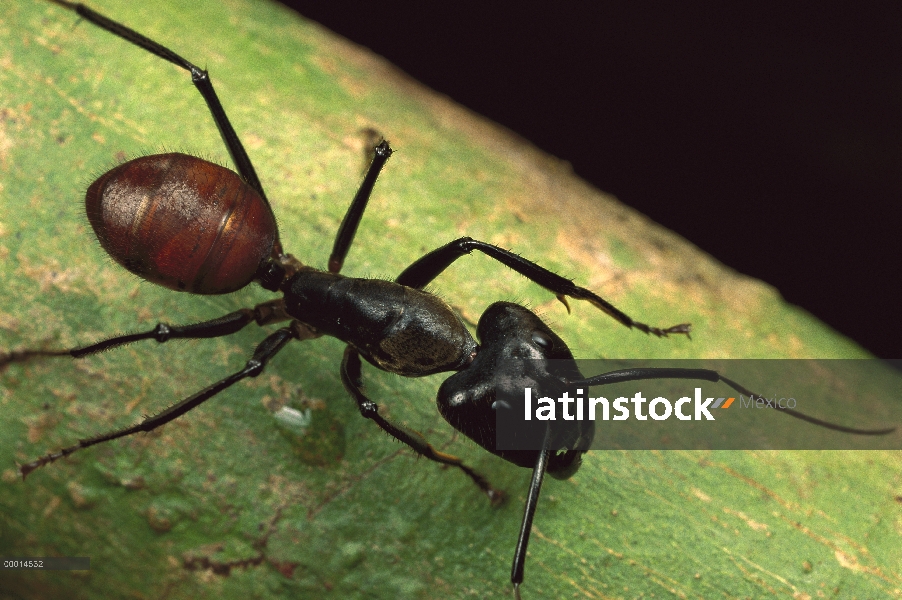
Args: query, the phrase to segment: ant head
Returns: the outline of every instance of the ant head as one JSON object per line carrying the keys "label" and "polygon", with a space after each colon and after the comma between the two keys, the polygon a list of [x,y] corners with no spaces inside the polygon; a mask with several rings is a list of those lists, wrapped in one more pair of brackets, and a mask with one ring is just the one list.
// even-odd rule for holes
{"label": "ant head", "polygon": [[[439,411],[450,424],[486,450],[519,466],[534,468],[540,450],[498,450],[496,442],[498,411],[513,411],[509,419],[523,414],[510,399],[523,399],[525,388],[531,388],[534,396],[558,398],[570,387],[568,382],[583,379],[568,347],[545,323],[529,310],[517,304],[499,302],[490,306],[480,319],[476,332],[481,344],[474,360],[467,368],[447,379],[439,390],[437,401]],[[594,434],[594,421],[541,421],[533,420],[528,425],[528,438],[540,443],[547,426],[552,428],[552,453],[548,466],[548,474],[560,478],[567,478],[578,470],[581,454],[587,450]]]}

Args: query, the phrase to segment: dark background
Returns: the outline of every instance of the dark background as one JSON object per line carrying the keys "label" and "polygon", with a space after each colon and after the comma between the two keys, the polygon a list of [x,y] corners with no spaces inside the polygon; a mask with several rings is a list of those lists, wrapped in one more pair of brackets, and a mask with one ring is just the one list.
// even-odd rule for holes
{"label": "dark background", "polygon": [[899,316],[902,198],[902,10],[897,6],[827,6],[807,11],[781,5],[597,6],[593,2],[558,8],[521,3],[366,3],[285,1],[294,10],[386,58],[423,83],[516,132],[549,153],[569,161],[578,175],[680,234],[731,267],[776,286],[788,301],[799,305],[881,357],[902,359],[902,320]]}

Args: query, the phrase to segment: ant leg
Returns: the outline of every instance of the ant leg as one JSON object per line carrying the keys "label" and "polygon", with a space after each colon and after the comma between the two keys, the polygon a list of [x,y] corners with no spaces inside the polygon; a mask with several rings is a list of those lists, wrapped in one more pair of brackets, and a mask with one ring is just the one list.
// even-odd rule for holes
{"label": "ant leg", "polygon": [[666,337],[670,334],[684,334],[688,337],[691,331],[691,324],[682,324],[663,329],[655,327],[636,321],[599,296],[585,288],[575,285],[573,281],[560,276],[516,254],[493,245],[470,238],[464,237],[449,243],[425,255],[412,264],[396,278],[396,282],[409,287],[421,289],[431,282],[458,258],[477,250],[502,263],[555,294],[560,301],[570,310],[566,300],[567,296],[589,302],[625,326],[661,337]]}
{"label": "ant leg", "polygon": [[254,320],[253,311],[249,309],[240,310],[212,320],[184,326],[176,326],[165,323],[159,323],[151,330],[144,332],[116,336],[81,348],[77,348],[70,351],[71,356],[79,358],[145,339],[154,339],[159,343],[163,343],[173,339],[185,339],[212,338],[230,335],[242,329]]}
{"label": "ant leg", "polygon": [[[270,205],[250,159],[221,104],[206,70],[201,69],[169,49],[129,28],[94,11],[83,4],[66,0],[50,0],[53,2],[76,13],[83,18],[113,34],[164,59],[189,72],[192,77],[192,82],[201,94],[218,128],[231,157],[244,181],[256,191],[267,205]],[[282,254],[281,244],[277,238],[273,252],[275,257]]]}
{"label": "ant leg", "polygon": [[19,467],[20,472],[23,478],[38,468],[71,454],[80,449],[140,432],[148,432],[173,420],[193,409],[220,392],[247,377],[256,377],[261,373],[268,362],[275,355],[293,338],[297,338],[304,333],[296,331],[296,327],[292,326],[279,329],[267,337],[257,346],[252,357],[241,370],[227,377],[155,415],[147,417],[138,424],[91,438],[80,440],[77,444],[49,454]]}
{"label": "ant leg", "polygon": [[120,335],[86,346],[69,350],[31,350],[13,351],[0,356],[0,367],[13,362],[25,362],[36,357],[69,356],[79,358],[145,339],[154,339],[160,343],[179,338],[211,338],[229,335],[238,331],[254,320],[254,311],[250,309],[242,309],[216,319],[186,326],[175,326],[159,322],[154,329],[144,332]]}
{"label": "ant leg", "polygon": [[35,358],[44,357],[71,356],[71,350],[53,350],[31,349],[26,349],[22,350],[16,350],[0,353],[0,369],[3,369],[6,365],[18,362],[27,362]]}
{"label": "ant leg", "polygon": [[363,417],[374,421],[387,433],[399,441],[407,445],[421,456],[442,464],[458,467],[471,478],[476,485],[487,495],[493,505],[501,504],[504,497],[503,492],[492,488],[486,478],[463,463],[461,459],[455,456],[438,451],[419,433],[399,426],[381,416],[378,412],[378,406],[363,393],[360,354],[350,346],[346,346],[341,368],[341,377],[344,387],[354,398]]}
{"label": "ant leg", "polygon": [[[722,382],[741,394],[766,400],[763,396],[754,393],[736,382],[721,375],[715,371],[707,369],[670,368],[636,368],[620,370],[602,374],[576,381],[571,381],[570,385],[587,386],[594,386],[631,381],[654,379],[690,379],[705,380],[713,382]],[[818,419],[792,409],[767,402],[767,406],[785,413],[796,418],[828,429],[851,434],[864,435],[885,435],[895,431],[895,427],[879,429],[858,429],[832,423]]]}
{"label": "ant leg", "polygon": [[[67,356],[79,358],[145,339],[155,339],[159,344],[174,339],[198,339],[228,336],[242,329],[255,320],[259,326],[291,319],[284,311],[284,299],[277,299],[257,306],[253,309],[242,309],[221,317],[207,321],[183,326],[176,326],[160,322],[154,329],[139,333],[120,335],[86,346],[69,350],[30,350],[14,351],[0,356],[0,367],[13,362],[24,362],[36,357]],[[315,336],[307,334],[307,338]]]}
{"label": "ant leg", "polygon": [[375,183],[383,167],[393,152],[387,141],[383,140],[375,147],[374,157],[362,182],[338,230],[328,264],[328,270],[332,273],[339,273],[352,243],[373,189]]}

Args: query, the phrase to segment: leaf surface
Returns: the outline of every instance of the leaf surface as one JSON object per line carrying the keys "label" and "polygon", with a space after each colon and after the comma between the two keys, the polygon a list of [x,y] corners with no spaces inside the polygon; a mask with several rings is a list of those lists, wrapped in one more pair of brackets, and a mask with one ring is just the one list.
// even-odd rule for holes
{"label": "leaf surface", "polygon": [[[508,504],[493,509],[465,477],[414,456],[360,417],[337,378],[342,345],[330,339],[291,344],[258,379],[243,383],[151,435],[140,435],[83,451],[19,480],[13,464],[140,419],[240,368],[264,332],[253,326],[226,339],[131,346],[80,361],[46,360],[8,366],[0,375],[0,474],[0,556],[91,556],[90,572],[3,572],[0,583],[4,598],[464,598],[509,597],[508,575],[529,475],[454,435],[434,408],[440,376],[411,380],[365,369],[369,392],[387,414],[424,433],[437,447],[461,456],[511,495]],[[651,338],[625,329],[587,304],[573,302],[571,315],[546,292],[484,256],[466,256],[431,286],[473,323],[493,300],[520,301],[540,311],[579,357],[736,358],[866,357],[862,350],[782,299],[769,287],[740,275],[570,174],[566,165],[410,80],[383,61],[276,6],[248,1],[135,3],[105,0],[90,5],[206,67],[273,203],[285,248],[306,263],[324,268],[334,235],[365,167],[365,129],[381,132],[397,150],[381,177],[344,271],[348,275],[392,278],[422,254],[463,234],[507,247],[599,293],[635,318],[659,326],[693,322],[693,340]],[[540,504],[523,587],[524,598],[894,597],[902,595],[902,459],[889,452],[594,452],[572,480],[547,482]],[[135,279],[105,256],[83,216],[82,193],[93,178],[127,157],[169,150],[187,151],[228,164],[227,152],[187,74],[48,3],[22,0],[0,13],[0,348],[73,347],[119,332],[208,319],[272,297],[258,288],[220,297],[198,297],[166,291]],[[285,403],[311,412],[313,422],[303,431],[284,426],[272,412]],[[887,373],[886,393],[898,399],[899,378]],[[754,236],[714,231],[735,236],[754,251]]]}

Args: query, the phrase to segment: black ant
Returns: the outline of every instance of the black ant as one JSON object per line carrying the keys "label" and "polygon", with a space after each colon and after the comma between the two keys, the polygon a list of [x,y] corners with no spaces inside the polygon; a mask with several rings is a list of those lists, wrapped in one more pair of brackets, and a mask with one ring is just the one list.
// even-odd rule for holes
{"label": "black ant", "polygon": [[[283,297],[206,321],[182,326],[160,323],[151,331],[117,336],[85,347],[68,350],[25,350],[8,353],[1,364],[44,356],[82,357],[141,340],[199,339],[232,335],[246,326],[289,322],[259,343],[244,368],[138,424],[84,440],[20,466],[22,477],[80,449],[139,432],[148,432],[179,417],[242,379],[259,376],[269,361],[291,341],[331,336],[347,344],[340,367],[341,381],[363,415],[423,457],[462,470],[496,504],[504,497],[480,474],[454,456],[434,449],[420,434],[385,419],[363,391],[361,357],[379,369],[407,377],[452,372],[438,390],[438,410],[451,425],[490,452],[517,465],[534,469],[514,557],[511,579],[517,598],[523,580],[526,550],[544,474],[566,479],[575,473],[595,434],[591,423],[559,421],[553,427],[543,424],[541,450],[497,450],[495,444],[497,397],[514,389],[533,388],[538,395],[553,395],[555,389],[628,381],[671,378],[720,381],[751,397],[749,390],[713,371],[697,369],[631,369],[585,378],[578,370],[567,344],[530,310],[513,303],[495,302],[479,318],[476,341],[449,305],[423,289],[456,260],[476,249],[548,290],[567,306],[567,297],[587,301],[622,324],[659,337],[691,333],[688,323],[660,329],[635,321],[596,294],[508,250],[464,236],[417,259],[393,281],[344,277],[340,272],[378,176],[393,151],[385,140],[378,144],[363,181],[342,222],[325,272],[305,265],[282,249],[275,218],[253,165],[223,109],[206,72],[165,47],[83,5],[62,0],[50,0],[106,30],[188,71],[210,110],[238,173],[189,155],[175,153],[147,156],[123,163],[100,177],[87,189],[86,214],[100,242],[110,256],[135,275],[168,288],[196,294],[225,294],[255,283]],[[893,430],[860,430],[837,426],[782,408],[791,415],[832,429],[861,434],[882,434]],[[564,367],[549,368],[551,360],[564,361]]]}

